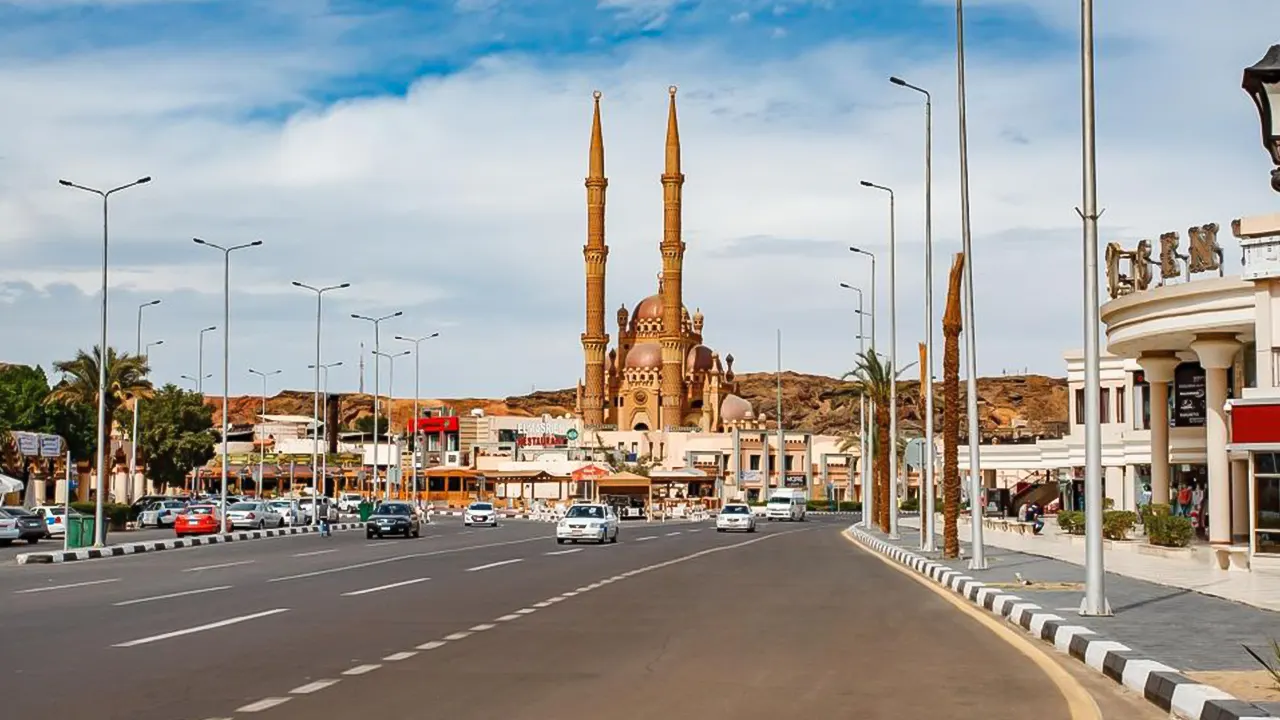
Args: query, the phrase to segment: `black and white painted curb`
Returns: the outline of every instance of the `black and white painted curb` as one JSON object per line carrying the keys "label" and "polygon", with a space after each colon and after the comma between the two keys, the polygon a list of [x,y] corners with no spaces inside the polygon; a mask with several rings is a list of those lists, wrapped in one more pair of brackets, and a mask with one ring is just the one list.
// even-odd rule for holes
{"label": "black and white painted curb", "polygon": [[[53,552],[37,552],[20,554],[15,557],[18,564],[39,564],[60,563],[116,557],[181,548],[205,546],[266,538],[307,534],[318,532],[318,528],[310,526],[301,526],[278,529],[247,531],[188,538],[179,538],[157,541],[147,541],[102,547]],[[332,531],[363,529],[364,523],[343,523],[330,526]]]}
{"label": "black and white painted curb", "polygon": [[1163,663],[1141,657],[1124,644],[1107,640],[1085,627],[1070,623],[1064,618],[1018,596],[992,588],[964,573],[881,540],[856,527],[850,527],[846,532],[861,544],[888,557],[962,596],[974,604],[1003,618],[1120,684],[1143,695],[1147,700],[1175,717],[1187,720],[1280,720],[1268,712],[1250,703],[1239,700],[1217,688],[1196,682]]}

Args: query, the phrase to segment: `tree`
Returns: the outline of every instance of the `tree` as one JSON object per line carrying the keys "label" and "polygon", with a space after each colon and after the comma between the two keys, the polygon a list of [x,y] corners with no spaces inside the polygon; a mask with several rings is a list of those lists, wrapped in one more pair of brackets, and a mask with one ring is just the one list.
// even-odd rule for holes
{"label": "tree", "polygon": [[49,391],[47,378],[42,368],[23,365],[0,365],[0,434],[15,430],[39,432],[51,432],[48,410],[44,403]]}
{"label": "tree", "polygon": [[[879,439],[889,437],[891,393],[897,378],[909,365],[895,373],[890,362],[871,351],[866,351],[856,356],[856,367],[841,378],[854,380],[848,391],[853,395],[863,395],[875,405],[872,441],[872,448],[879,447]],[[889,513],[888,502],[890,459],[888,453],[876,450],[875,455],[873,494],[875,510],[875,521],[882,531],[887,532],[889,528]],[[894,452],[901,452],[901,444]]]}
{"label": "tree", "polygon": [[213,425],[213,407],[204,403],[200,393],[186,391],[172,384],[167,384],[140,406],[139,425],[139,450],[145,459],[148,477],[160,485],[182,485],[188,473],[209,461],[214,455],[218,437]]}
{"label": "tree", "polygon": [[[357,418],[354,423],[354,428],[359,432],[366,434],[372,434],[374,426],[374,417],[371,415],[364,415]],[[387,416],[381,415],[378,419],[379,436],[386,435],[390,427],[390,422]]]}
{"label": "tree", "polygon": [[[962,328],[961,301],[961,283],[965,258],[962,253],[957,253],[950,271],[947,298],[943,320],[944,347],[943,368],[943,414],[942,423],[944,452],[943,463],[943,530],[944,540],[943,555],[947,558],[958,558],[960,553],[957,527],[960,499],[960,485],[958,469],[959,409],[959,339]],[[969,442],[978,442],[978,438],[970,438]]]}
{"label": "tree", "polygon": [[[110,448],[110,427],[120,409],[129,399],[149,397],[153,388],[147,377],[149,369],[145,358],[126,353],[118,354],[114,348],[108,348],[106,355],[106,387],[104,394],[108,422],[100,437],[95,438],[93,448]],[[99,395],[99,370],[102,354],[100,347],[95,346],[91,354],[81,350],[73,360],[56,362],[54,367],[62,374],[62,378],[49,394],[46,402],[68,406],[78,406],[96,409]],[[81,484],[81,496],[87,496],[87,486]]]}

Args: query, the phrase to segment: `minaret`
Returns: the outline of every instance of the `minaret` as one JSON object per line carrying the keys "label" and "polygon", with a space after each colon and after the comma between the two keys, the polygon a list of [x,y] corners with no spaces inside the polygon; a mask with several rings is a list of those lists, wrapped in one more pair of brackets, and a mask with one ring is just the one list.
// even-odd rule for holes
{"label": "minaret", "polygon": [[585,181],[587,192],[587,242],[584,248],[586,287],[586,325],[581,338],[585,359],[585,382],[582,395],[582,413],[584,424],[588,426],[604,424],[605,377],[604,366],[606,349],[610,339],[605,330],[605,283],[608,248],[605,242],[605,206],[607,182],[604,173],[604,155],[600,111],[601,92],[595,91],[589,155],[589,173]]}
{"label": "minaret", "polygon": [[669,88],[670,99],[665,154],[665,169],[662,176],[664,213],[663,234],[661,245],[663,284],[662,292],[663,308],[661,395],[661,427],[681,425],[685,395],[683,385],[684,364],[682,334],[683,301],[682,296],[682,267],[685,245],[682,239],[682,186],[685,178],[681,171],[680,147],[675,96],[678,89],[674,85]]}

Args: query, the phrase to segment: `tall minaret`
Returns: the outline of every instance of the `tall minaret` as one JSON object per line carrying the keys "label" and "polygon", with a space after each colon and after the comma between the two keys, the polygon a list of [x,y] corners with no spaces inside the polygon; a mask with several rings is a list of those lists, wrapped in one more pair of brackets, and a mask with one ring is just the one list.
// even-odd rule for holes
{"label": "tall minaret", "polygon": [[587,192],[587,242],[583,249],[585,264],[586,290],[586,325],[581,338],[585,359],[585,384],[582,395],[582,410],[584,425],[604,425],[605,375],[604,369],[605,353],[610,339],[605,330],[605,285],[608,248],[605,242],[605,208],[607,180],[604,174],[604,155],[600,111],[601,92],[595,91],[589,155],[589,173],[585,181]]}
{"label": "tall minaret", "polygon": [[670,99],[665,154],[665,169],[662,176],[664,213],[663,238],[660,246],[664,279],[662,284],[663,312],[661,394],[661,427],[681,425],[684,401],[683,382],[682,323],[683,313],[682,284],[682,267],[685,245],[682,239],[682,186],[685,178],[681,171],[680,147],[675,96],[678,89],[674,85],[669,88]]}

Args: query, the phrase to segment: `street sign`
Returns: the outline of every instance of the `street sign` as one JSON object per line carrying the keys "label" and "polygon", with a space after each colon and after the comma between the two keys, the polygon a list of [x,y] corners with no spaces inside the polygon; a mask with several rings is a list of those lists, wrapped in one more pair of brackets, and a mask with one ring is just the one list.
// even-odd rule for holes
{"label": "street sign", "polygon": [[577,440],[579,436],[578,431],[574,428],[569,428],[565,434],[565,436],[568,440],[573,441]]}
{"label": "street sign", "polygon": [[[911,468],[922,468],[928,459],[928,446],[925,438],[915,438],[908,441],[904,454],[905,464]],[[936,466],[938,460],[936,450],[934,456],[934,465]]]}

